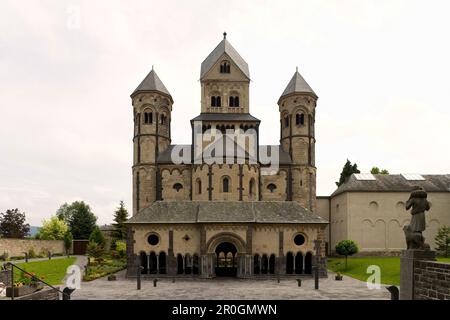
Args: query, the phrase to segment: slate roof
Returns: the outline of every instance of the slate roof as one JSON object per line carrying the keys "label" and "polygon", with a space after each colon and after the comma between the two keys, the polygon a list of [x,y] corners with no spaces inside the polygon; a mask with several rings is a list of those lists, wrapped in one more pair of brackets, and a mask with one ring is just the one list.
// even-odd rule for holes
{"label": "slate roof", "polygon": [[438,175],[422,175],[425,180],[420,181],[420,180],[415,181],[407,180],[400,174],[392,174],[390,175],[374,174],[375,180],[357,180],[354,174],[348,179],[348,181],[335,190],[331,197],[338,195],[345,192],[410,192],[414,186],[421,186],[428,192],[450,192],[450,174]]}
{"label": "slate roof", "polygon": [[150,72],[135,90],[132,94],[131,96],[133,96],[137,93],[141,91],[157,91],[167,95],[171,97],[171,95],[161,80],[153,69]]}
{"label": "slate roof", "polygon": [[260,122],[260,120],[249,114],[233,113],[201,113],[200,115],[192,119],[191,122],[196,121],[249,121],[253,122],[255,121]]}
{"label": "slate roof", "polygon": [[305,80],[300,74],[297,70],[295,73],[288,84],[286,88],[280,97],[280,99],[283,97],[293,93],[307,93],[311,94],[315,97],[317,98],[317,96],[313,90]]}
{"label": "slate roof", "polygon": [[155,223],[264,223],[299,224],[326,224],[328,221],[306,209],[296,202],[292,201],[287,202],[265,201],[246,202],[240,201],[157,201],[134,216],[127,221],[128,224]]}
{"label": "slate roof", "polygon": [[206,74],[213,66],[222,56],[223,54],[227,54],[229,57],[245,75],[250,80],[250,75],[248,65],[247,63],[239,54],[229,42],[227,39],[223,39],[201,64],[201,72],[200,79],[202,79]]}
{"label": "slate roof", "polygon": [[[182,150],[188,150],[190,156],[192,146],[190,145],[169,145],[167,149],[159,154],[157,158],[157,162],[161,164],[173,164],[171,155],[174,148],[177,146],[183,147]],[[281,147],[279,146],[275,146],[278,147],[279,153],[279,164],[282,165],[287,165],[292,164],[292,161],[290,156],[288,152],[283,151]],[[248,158],[249,156],[247,152],[246,153],[246,157]],[[179,156],[183,156],[182,152]],[[270,151],[268,155],[270,156]],[[270,148],[267,150],[271,150]]]}

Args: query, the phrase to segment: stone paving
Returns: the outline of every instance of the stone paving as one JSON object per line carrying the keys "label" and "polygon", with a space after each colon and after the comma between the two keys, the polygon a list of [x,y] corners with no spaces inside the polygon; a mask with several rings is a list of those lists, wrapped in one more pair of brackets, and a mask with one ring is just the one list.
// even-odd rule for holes
{"label": "stone paving", "polygon": [[212,299],[225,300],[260,300],[264,299],[273,300],[292,300],[296,299],[309,300],[335,299],[340,300],[369,300],[390,299],[390,295],[383,285],[380,289],[369,290],[364,282],[345,276],[342,281],[334,281],[334,273],[329,273],[329,278],[320,280],[320,290],[314,290],[314,279],[303,279],[302,286],[298,287],[296,280],[282,279],[280,283],[275,280],[214,279],[177,279],[174,284],[171,279],[160,279],[155,289],[151,279],[142,279],[142,287],[139,292],[136,288],[136,280],[125,278],[124,271],[117,273],[117,281],[108,281],[104,278],[89,282],[83,282],[80,289],[75,291],[72,295],[72,300],[81,300],[86,299],[91,300],[102,299],[125,300],[129,299],[142,300],[163,300],[167,299],[206,300]]}

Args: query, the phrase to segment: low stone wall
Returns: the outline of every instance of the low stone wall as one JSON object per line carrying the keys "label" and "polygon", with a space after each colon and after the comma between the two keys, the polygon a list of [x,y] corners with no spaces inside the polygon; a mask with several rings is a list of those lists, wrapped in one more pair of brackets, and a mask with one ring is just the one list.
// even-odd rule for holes
{"label": "low stone wall", "polygon": [[423,300],[450,300],[450,264],[432,261],[414,261],[414,299]]}
{"label": "low stone wall", "polygon": [[58,291],[48,287],[41,290],[31,294],[20,297],[16,297],[15,300],[60,300],[60,294]]}
{"label": "low stone wall", "polygon": [[49,250],[53,254],[59,254],[65,252],[64,246],[64,242],[61,240],[38,240],[16,239],[0,239],[0,257],[6,252],[10,258],[24,256],[24,252],[29,252],[32,248],[37,255],[42,254],[48,255],[47,254]]}

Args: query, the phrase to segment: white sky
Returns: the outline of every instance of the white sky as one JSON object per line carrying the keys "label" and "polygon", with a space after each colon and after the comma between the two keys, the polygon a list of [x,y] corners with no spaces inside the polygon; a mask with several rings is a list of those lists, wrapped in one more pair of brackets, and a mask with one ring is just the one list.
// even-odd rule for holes
{"label": "white sky", "polygon": [[129,1],[1,0],[0,10],[0,211],[17,207],[26,213],[29,224],[40,225],[42,219],[50,217],[62,203],[81,199],[90,204],[100,223],[110,222],[115,208],[122,198],[131,212],[132,108],[129,96],[153,66],[174,98],[172,134],[173,143],[190,143],[189,120],[200,113],[200,64],[221,40],[223,31],[227,31],[228,39],[249,64],[251,76],[250,112],[262,121],[261,144],[277,144],[279,140],[279,118],[277,101],[298,65],[300,72],[319,96],[316,121],[318,181],[318,195],[329,195],[335,188],[342,167],[348,157],[365,173],[374,165],[387,169],[392,173],[450,173],[450,104],[450,40],[449,1],[376,0],[294,1]]}

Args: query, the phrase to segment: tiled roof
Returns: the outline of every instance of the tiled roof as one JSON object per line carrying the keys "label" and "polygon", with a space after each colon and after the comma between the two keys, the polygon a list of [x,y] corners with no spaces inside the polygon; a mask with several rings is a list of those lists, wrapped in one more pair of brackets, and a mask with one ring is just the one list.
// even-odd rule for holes
{"label": "tiled roof", "polygon": [[227,54],[229,57],[245,75],[246,77],[250,79],[250,75],[248,65],[245,61],[234,48],[226,39],[223,39],[201,64],[201,73],[200,78],[202,79],[206,74],[222,56],[223,54]]}
{"label": "tiled roof", "polygon": [[425,180],[407,180],[403,175],[397,174],[386,175],[380,174],[374,174],[375,180],[358,180],[354,174],[348,179],[348,181],[342,185],[331,195],[332,197],[345,192],[410,192],[414,186],[419,186],[424,188],[428,192],[450,192],[450,174],[436,175],[421,175]]}
{"label": "tiled roof", "polygon": [[318,97],[317,96],[313,90],[305,80],[300,74],[298,71],[296,71],[280,98],[288,95],[294,93],[306,93],[311,94],[316,97]]}
{"label": "tiled roof", "polygon": [[171,97],[171,95],[167,89],[154,70],[152,69],[150,72],[137,88],[135,90],[132,94],[131,96],[132,96],[139,92],[144,91],[157,91],[165,94]]}
{"label": "tiled roof", "polygon": [[251,202],[235,201],[157,201],[137,214],[126,222],[130,224],[153,223],[257,223],[303,224],[326,224],[328,221],[306,209],[296,202],[292,201],[257,201]]}

